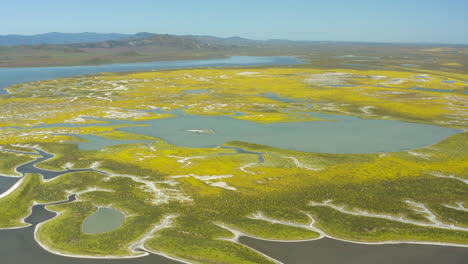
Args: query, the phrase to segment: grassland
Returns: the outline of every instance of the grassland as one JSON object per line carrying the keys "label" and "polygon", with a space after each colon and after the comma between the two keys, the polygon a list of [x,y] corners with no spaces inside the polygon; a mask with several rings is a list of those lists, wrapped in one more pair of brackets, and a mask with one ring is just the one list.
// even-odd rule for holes
{"label": "grassland", "polygon": [[0,148],[0,175],[3,176],[9,176],[18,177],[23,176],[15,170],[15,168],[21,165],[34,160],[34,155],[25,154],[21,153],[14,153],[2,152]]}
{"label": "grassland", "polygon": [[[34,173],[26,175],[17,189],[9,195],[0,199],[0,228],[23,227],[22,219],[29,214],[32,204],[66,200],[70,194],[78,194],[75,202],[47,206],[59,215],[37,227],[36,240],[49,250],[61,254],[98,257],[126,257],[143,255],[142,249],[193,263],[271,263],[275,261],[237,242],[239,234],[273,240],[311,240],[327,236],[354,242],[379,243],[391,241],[440,243],[468,246],[468,132],[461,132],[432,146],[409,151],[367,154],[331,154],[294,151],[235,141],[214,148],[190,148],[172,145],[160,139],[121,132],[118,128],[137,125],[140,120],[172,117],[174,113],[166,111],[178,109],[192,115],[224,115],[260,123],[292,122],[297,121],[326,122],[313,116],[309,112],[357,116],[363,118],[407,121],[463,129],[467,128],[467,75],[458,70],[446,71],[425,68],[361,69],[340,68],[318,69],[309,64],[295,67],[172,70],[166,71],[108,74],[58,79],[11,86],[0,102],[1,119],[0,142],[7,160],[0,164],[3,171],[8,172],[32,157],[19,157],[6,150],[39,148],[56,156],[38,164],[41,169],[58,170],[65,168],[91,168],[95,171],[68,173],[47,182]],[[100,207],[111,207],[122,211],[127,216],[123,226],[108,233],[94,235],[84,234],[81,229],[82,221]],[[88,134],[121,140],[141,139],[155,141],[147,144],[123,144],[96,150],[81,150],[70,141],[81,141],[72,134]],[[190,94],[184,91],[203,88],[208,93]],[[269,92],[278,95],[277,99],[267,97]],[[443,67],[461,68],[457,65],[448,64]],[[248,152],[238,152],[233,148],[240,148]],[[256,153],[262,153],[262,163]]]}
{"label": "grassland", "polygon": [[[3,97],[9,99],[0,102],[0,109],[5,115],[1,117],[3,126],[21,126],[30,127],[42,124],[61,123],[81,124],[102,121],[86,118],[123,119],[135,121],[168,117],[168,113],[147,112],[151,109],[161,109],[168,110],[185,108],[186,114],[205,115],[234,115],[241,111],[244,115],[233,117],[263,123],[301,121],[315,121],[319,119],[308,114],[313,108],[313,112],[358,116],[363,118],[399,120],[444,126],[463,129],[465,125],[467,97],[466,92],[468,75],[460,74],[446,74],[437,71],[429,73],[425,70],[363,70],[341,69],[328,70],[305,68],[271,68],[267,69],[209,69],[168,71],[120,74],[106,74],[89,77],[67,78],[17,85],[8,88],[10,95]],[[298,102],[290,103],[268,98],[267,93],[272,93],[285,98],[298,99]],[[194,95],[183,91],[200,88],[207,89],[208,93]],[[35,89],[28,89],[32,84]]]}
{"label": "grassland", "polygon": [[36,45],[32,46],[24,46],[0,47],[0,67],[32,67],[65,66],[98,65],[117,63],[145,62],[154,61],[193,60],[219,58],[225,57],[226,53],[215,50],[205,49],[196,51],[189,49],[153,46],[154,47],[134,48],[127,48],[123,47],[111,48],[78,48],[56,45]]}

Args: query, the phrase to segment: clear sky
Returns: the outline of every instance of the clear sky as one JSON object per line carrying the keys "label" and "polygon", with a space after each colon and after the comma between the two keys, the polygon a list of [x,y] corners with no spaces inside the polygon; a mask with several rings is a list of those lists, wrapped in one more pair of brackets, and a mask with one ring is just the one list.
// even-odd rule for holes
{"label": "clear sky", "polygon": [[468,0],[278,0],[100,0],[0,0],[0,34],[36,34],[50,32],[72,32],[131,33],[144,32],[179,34],[214,35],[223,37],[240,36],[255,39],[278,39],[350,41],[468,43]]}

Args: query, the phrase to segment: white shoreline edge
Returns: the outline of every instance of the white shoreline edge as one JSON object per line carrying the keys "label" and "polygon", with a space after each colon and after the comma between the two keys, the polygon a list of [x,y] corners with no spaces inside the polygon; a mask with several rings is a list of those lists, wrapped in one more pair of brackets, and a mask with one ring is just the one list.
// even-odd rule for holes
{"label": "white shoreline edge", "polygon": [[[55,216],[50,219],[47,220],[36,225],[34,231],[34,240],[45,250],[53,254],[65,257],[77,258],[92,259],[125,259],[142,257],[148,255],[148,253],[146,254],[131,256],[101,256],[103,257],[98,256],[76,255],[63,253],[52,249],[48,246],[41,242],[38,238],[38,232],[41,226],[46,223],[55,219],[64,213],[60,212],[49,209],[45,207],[44,209],[48,211],[56,214]],[[78,197],[77,196],[75,201],[79,201]]]}
{"label": "white shoreline edge", "polygon": [[[234,238],[220,238],[226,240],[231,241],[235,240],[236,241],[241,237],[247,237],[259,240],[274,242],[282,242],[287,243],[302,242],[315,241],[319,240],[323,238],[327,238],[339,241],[356,244],[371,245],[393,245],[398,244],[421,245],[444,246],[453,247],[457,247],[468,248],[468,245],[451,243],[437,242],[413,241],[397,240],[393,240],[378,242],[372,242],[356,241],[334,237],[317,228],[318,227],[311,226],[307,228],[304,224],[302,228],[318,233],[319,237],[311,239],[288,240],[278,239],[271,239],[254,236],[241,231],[235,228],[229,227],[225,225],[221,224],[216,224],[219,226],[229,231],[234,234]],[[284,224],[286,225],[301,228],[301,224],[297,224],[293,223],[293,225],[289,224]],[[262,220],[267,222],[276,223],[264,220]],[[276,224],[280,224],[278,221]],[[310,223],[313,225],[314,222]]]}
{"label": "white shoreline edge", "polygon": [[16,190],[23,182],[25,178],[26,177],[21,177],[15,184],[6,191],[4,193],[0,194],[0,199],[5,197],[7,196]]}

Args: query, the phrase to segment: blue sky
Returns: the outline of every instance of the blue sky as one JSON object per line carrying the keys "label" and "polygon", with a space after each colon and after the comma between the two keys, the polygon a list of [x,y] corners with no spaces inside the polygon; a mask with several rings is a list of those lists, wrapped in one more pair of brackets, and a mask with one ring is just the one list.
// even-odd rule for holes
{"label": "blue sky", "polygon": [[276,39],[349,41],[404,42],[468,43],[468,0],[283,0],[163,0],[81,0],[77,1],[57,0],[2,0],[0,7],[0,34],[35,34],[49,32],[103,32],[134,33],[143,31],[156,33],[214,35],[223,37],[238,36],[256,39]]}

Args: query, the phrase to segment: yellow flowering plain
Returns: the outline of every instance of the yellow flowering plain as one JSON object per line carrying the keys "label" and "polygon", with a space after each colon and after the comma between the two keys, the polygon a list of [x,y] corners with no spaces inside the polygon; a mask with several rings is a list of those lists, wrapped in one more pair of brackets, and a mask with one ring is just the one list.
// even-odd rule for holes
{"label": "yellow flowering plain", "polygon": [[[66,168],[89,168],[93,170],[65,174],[47,182],[37,174],[27,174],[13,193],[0,199],[0,229],[24,226],[22,219],[28,215],[33,203],[48,203],[66,200],[70,194],[78,194],[77,201],[47,207],[61,214],[39,227],[36,239],[54,252],[73,255],[122,257],[143,255],[141,249],[194,263],[275,263],[271,259],[239,243],[236,239],[238,234],[274,240],[308,240],[327,236],[358,242],[410,241],[468,245],[468,132],[461,132],[429,147],[408,151],[368,154],[332,154],[300,152],[235,141],[214,148],[191,148],[172,145],[160,139],[118,131],[121,127],[139,125],[131,122],[108,124],[107,119],[131,121],[164,118],[176,115],[176,110],[195,115],[224,115],[260,123],[304,121],[322,122],[320,118],[309,116],[309,112],[337,114],[373,119],[400,120],[463,129],[467,128],[467,89],[468,75],[413,69],[385,70],[370,70],[291,68],[250,68],[246,69],[199,69],[99,75],[67,78],[16,85],[7,89],[11,92],[0,99],[0,144],[3,148],[1,154],[0,173],[13,173],[15,167],[36,157],[32,155],[17,156],[8,150],[28,150],[41,149],[56,156],[38,164],[40,168],[57,171]],[[96,235],[84,234],[81,229],[82,221],[100,207],[113,207],[127,215],[124,224],[114,231]],[[122,144],[95,150],[81,150],[71,141],[83,142],[73,134],[93,135],[112,140],[150,140],[145,144]]]}

